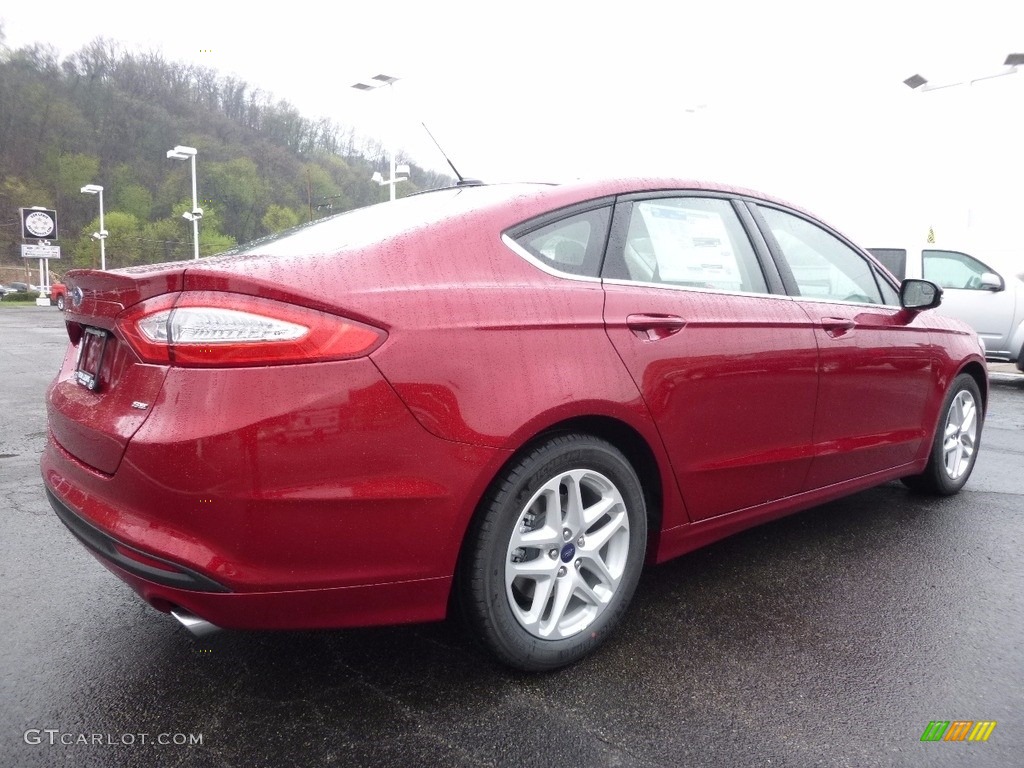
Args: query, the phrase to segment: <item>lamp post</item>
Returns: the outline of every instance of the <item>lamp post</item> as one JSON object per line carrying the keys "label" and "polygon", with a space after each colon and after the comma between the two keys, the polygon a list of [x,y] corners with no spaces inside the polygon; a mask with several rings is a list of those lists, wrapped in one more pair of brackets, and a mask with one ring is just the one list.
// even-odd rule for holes
{"label": "lamp post", "polygon": [[[386,179],[377,171],[370,180],[382,185],[386,184],[390,187],[389,201],[395,201],[395,183],[408,180],[409,166],[404,164],[396,168],[394,128],[389,131],[391,135],[388,148],[390,177]],[[378,74],[370,78],[370,82],[357,82],[350,87],[362,91],[371,91],[384,86],[388,86],[390,91],[392,85],[400,79],[386,74]],[[396,172],[407,174],[404,176],[396,176]],[[392,112],[394,105],[394,98],[392,94]]]}
{"label": "lamp post", "polygon": [[[971,78],[952,82],[935,84],[930,82],[921,74],[917,73],[905,79],[903,83],[914,91],[925,92],[940,90],[965,85],[970,91],[975,83],[1002,77],[1016,73],[1019,66],[1024,65],[1024,53],[1010,53],[1003,62],[1003,69],[995,72],[980,74]],[[966,229],[970,231],[972,223],[972,207],[968,203]]]}
{"label": "lamp post", "polygon": [[81,187],[80,192],[86,194],[97,194],[99,202],[99,231],[92,234],[93,238],[99,240],[101,256],[101,270],[105,272],[105,240],[109,234],[104,227],[103,186],[93,184],[89,184]]}
{"label": "lamp post", "polygon": [[199,260],[199,246],[198,233],[199,221],[203,216],[203,209],[198,206],[196,167],[197,148],[179,145],[167,151],[167,158],[180,159],[191,159],[192,200],[193,204],[192,211],[183,213],[183,218],[192,222],[193,226],[194,254],[194,259]]}
{"label": "lamp post", "polygon": [[949,83],[939,84],[932,84],[920,74],[914,74],[903,81],[909,88],[923,92],[937,90],[962,85],[973,86],[975,82],[1006,76],[1017,72],[1017,67],[1024,64],[1024,53],[1012,53],[1007,56],[1004,62],[1004,69],[997,72],[984,74],[965,80],[961,80]]}
{"label": "lamp post", "polygon": [[394,186],[396,182],[404,181],[408,180],[410,169],[408,164],[400,164],[396,166],[392,157],[391,168],[391,177],[386,180],[380,172],[376,172],[372,175],[371,180],[381,186],[390,185],[390,200],[395,200],[395,191]]}

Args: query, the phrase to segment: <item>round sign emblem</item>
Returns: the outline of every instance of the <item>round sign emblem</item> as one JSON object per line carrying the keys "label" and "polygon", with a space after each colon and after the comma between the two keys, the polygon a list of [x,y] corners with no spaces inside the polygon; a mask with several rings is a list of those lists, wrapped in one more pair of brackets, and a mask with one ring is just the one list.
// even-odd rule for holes
{"label": "round sign emblem", "polygon": [[46,213],[37,211],[29,214],[25,217],[25,229],[35,237],[45,238],[55,231],[55,221]]}

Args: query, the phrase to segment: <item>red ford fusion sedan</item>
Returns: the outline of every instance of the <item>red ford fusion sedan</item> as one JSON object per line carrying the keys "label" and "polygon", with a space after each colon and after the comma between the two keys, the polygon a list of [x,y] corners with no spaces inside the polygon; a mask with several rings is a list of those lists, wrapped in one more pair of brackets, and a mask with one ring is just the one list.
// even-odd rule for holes
{"label": "red ford fusion sedan", "polygon": [[68,273],[67,355],[48,393],[49,440],[41,462],[46,492],[59,518],[103,564],[158,610],[172,612],[190,628],[287,629],[344,627],[439,620],[457,605],[475,634],[501,661],[524,670],[548,670],[573,662],[596,648],[623,617],[645,563],[659,563],[761,522],[898,478],[919,491],[952,495],[967,482],[977,455],[988,391],[983,348],[968,327],[928,311],[941,301],[941,289],[921,279],[897,283],[870,255],[801,209],[751,191],[679,180],[623,180],[569,185],[462,185],[334,216],[210,259],[105,272],[82,270]]}

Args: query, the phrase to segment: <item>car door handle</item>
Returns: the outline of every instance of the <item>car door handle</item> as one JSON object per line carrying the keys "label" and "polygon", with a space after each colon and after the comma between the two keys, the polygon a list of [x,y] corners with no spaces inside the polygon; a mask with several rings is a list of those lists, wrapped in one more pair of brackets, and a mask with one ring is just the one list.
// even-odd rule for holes
{"label": "car door handle", "polygon": [[842,336],[856,327],[856,323],[852,319],[846,318],[827,317],[821,319],[821,326],[828,335],[833,338]]}
{"label": "car door handle", "polygon": [[680,316],[660,314],[631,314],[626,317],[626,324],[635,335],[642,340],[653,341],[666,338],[679,332],[686,325],[686,321]]}

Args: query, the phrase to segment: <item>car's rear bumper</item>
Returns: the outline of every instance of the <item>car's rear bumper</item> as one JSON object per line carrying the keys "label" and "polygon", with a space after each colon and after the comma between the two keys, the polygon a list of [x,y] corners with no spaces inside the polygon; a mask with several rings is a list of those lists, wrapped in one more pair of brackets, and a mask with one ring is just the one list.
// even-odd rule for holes
{"label": "car's rear bumper", "polygon": [[147,580],[155,584],[180,590],[218,592],[229,592],[228,588],[194,570],[162,558],[155,557],[116,539],[78,515],[46,488],[47,498],[59,519],[97,558],[136,578]]}
{"label": "car's rear bumper", "polygon": [[164,612],[180,609],[224,629],[251,630],[294,630],[374,626],[435,621],[445,618],[452,577],[445,577],[399,582],[304,590],[257,592],[200,592],[178,589],[149,581],[125,570],[94,552],[98,560],[153,607]]}
{"label": "car's rear bumper", "polygon": [[[177,606],[220,626],[243,628],[307,628],[421,621],[443,617],[463,533],[488,481],[510,454],[504,451],[455,443],[431,435],[418,423],[369,360],[320,365],[317,380],[334,384],[295,391],[296,371],[266,369],[222,378],[208,371],[172,370],[149,418],[129,444],[115,473],[101,473],[68,453],[51,433],[41,463],[45,487],[58,516],[101,561],[154,606],[166,611]],[[241,405],[229,413],[169,407],[169,403],[191,403],[215,387],[222,401]],[[266,400],[283,406],[270,418],[261,407]]]}
{"label": "car's rear bumper", "polygon": [[262,592],[235,592],[196,572],[175,563],[153,557],[110,536],[71,510],[47,489],[47,496],[58,517],[105,567],[125,582],[151,606],[165,612],[182,609],[221,628],[236,629],[301,629],[411,623],[438,620],[444,617],[452,577],[441,577],[401,582],[318,589]]}

